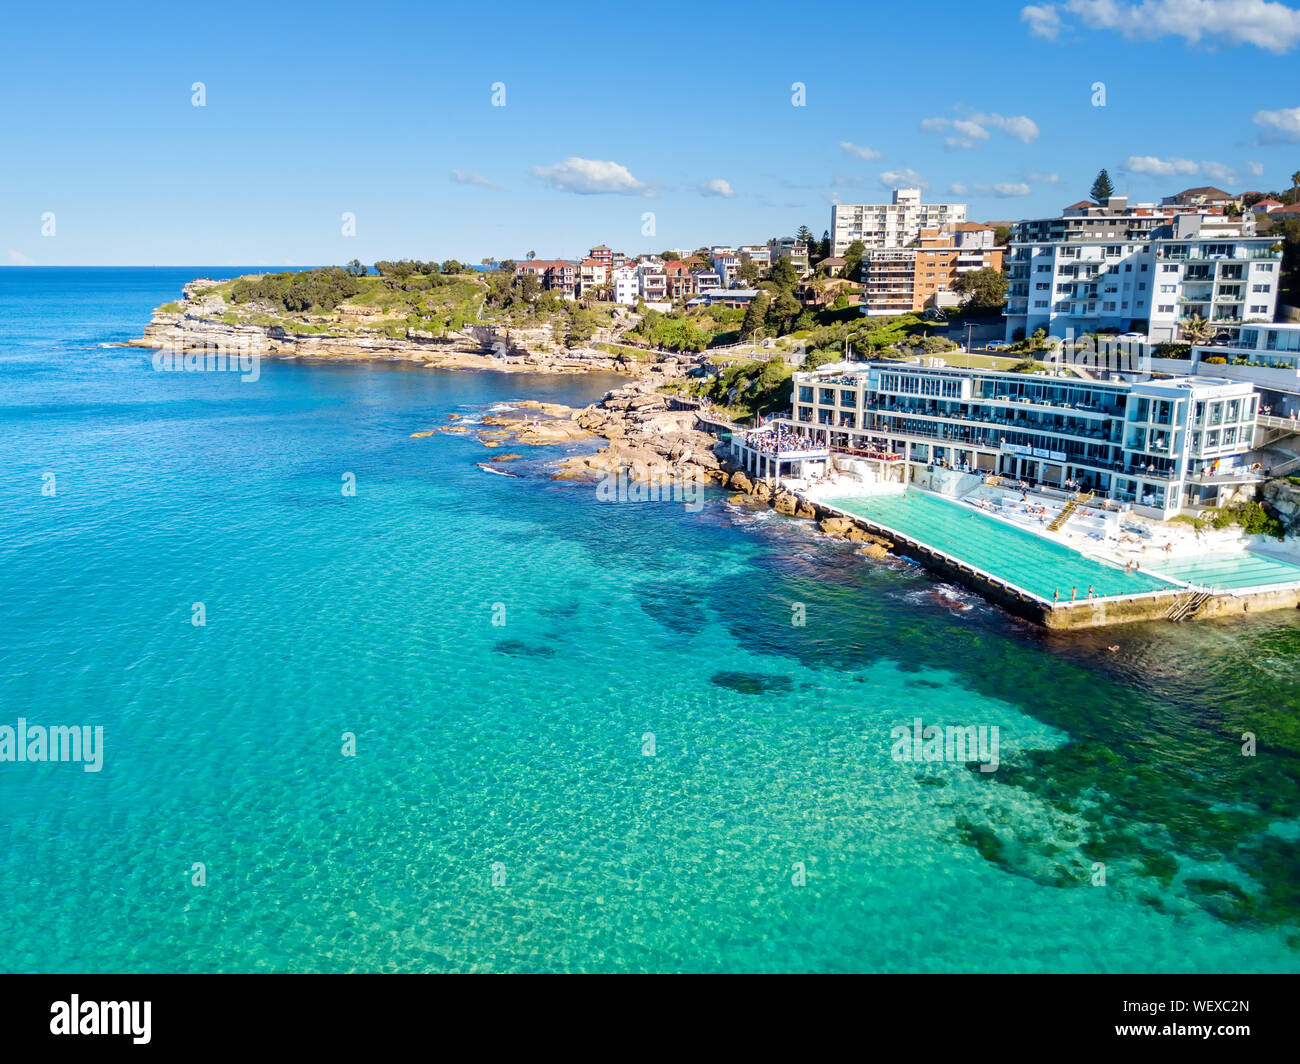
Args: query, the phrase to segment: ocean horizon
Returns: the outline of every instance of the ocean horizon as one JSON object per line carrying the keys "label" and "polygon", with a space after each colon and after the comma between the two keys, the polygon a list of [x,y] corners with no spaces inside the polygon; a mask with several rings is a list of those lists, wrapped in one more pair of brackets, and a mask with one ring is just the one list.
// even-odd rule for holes
{"label": "ocean horizon", "polygon": [[[123,347],[188,280],[277,267],[14,267],[0,271],[0,430],[8,459],[1,483],[0,726],[102,728],[101,765],[1,762],[0,969],[7,972],[1300,972],[1299,622],[1291,612],[1073,633],[1040,631],[902,558],[868,559],[795,519],[733,505],[711,488],[702,506],[602,501],[592,483],[551,480],[556,462],[594,446],[520,447],[513,478],[486,474],[487,452],[472,434],[412,437],[528,398],[579,406],[596,400],[620,378],[428,370],[405,364],[262,361],[259,375],[157,372],[149,351]],[[897,729],[927,726],[997,729],[998,766],[898,755]]]}

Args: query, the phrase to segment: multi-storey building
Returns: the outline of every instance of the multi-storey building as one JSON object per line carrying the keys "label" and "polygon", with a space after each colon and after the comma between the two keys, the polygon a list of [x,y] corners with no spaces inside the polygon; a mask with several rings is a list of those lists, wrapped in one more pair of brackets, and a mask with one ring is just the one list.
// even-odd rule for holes
{"label": "multi-storey building", "polygon": [[[1271,323],[1243,326],[1230,345],[1197,345],[1192,347],[1191,358],[1194,363],[1210,358],[1222,358],[1228,363],[1243,363],[1265,368],[1300,370],[1300,323]],[[1300,392],[1300,380],[1295,389]]]}
{"label": "multi-storey building", "polygon": [[564,297],[573,298],[576,294],[578,282],[578,268],[575,264],[566,260],[547,260],[535,259],[516,264],[515,275],[531,274],[536,276],[545,290],[557,292]]}
{"label": "multi-storey building", "polygon": [[621,304],[632,306],[636,304],[640,296],[640,276],[636,268],[628,265],[613,268],[612,274],[614,293],[614,301]]}
{"label": "multi-storey building", "polygon": [[603,244],[590,248],[588,254],[588,258],[594,260],[604,266],[608,269],[613,267],[613,254],[610,248]]}
{"label": "multi-storey building", "polygon": [[780,259],[787,259],[795,268],[801,277],[808,273],[809,266],[808,247],[806,243],[799,241],[792,237],[779,237],[769,241],[767,247],[770,265],[774,265]]}
{"label": "multi-storey building", "polygon": [[1204,207],[1215,207],[1224,208],[1237,202],[1237,197],[1226,191],[1213,186],[1202,186],[1184,190],[1171,196],[1162,198],[1162,205],[1199,208]]}
{"label": "multi-storey building", "polygon": [[1014,225],[1008,255],[1007,339],[1013,340],[1042,329],[1059,336],[1109,329],[1145,331],[1153,341],[1178,340],[1182,325],[1195,314],[1209,319],[1222,329],[1232,329],[1247,319],[1271,320],[1275,312],[1280,259],[1271,239],[1254,235],[1254,217],[1229,218],[1216,208],[1194,209],[1146,204],[1130,206],[1125,198],[1113,197],[1103,207],[1085,202],[1071,206],[1058,218],[1022,222]]}
{"label": "multi-storey building", "polygon": [[959,223],[942,229],[921,229],[916,247],[868,250],[863,262],[864,301],[862,313],[873,316],[899,314],[935,307],[950,307],[960,303],[960,297],[952,288],[961,274],[984,268],[1001,269],[1003,250],[996,246],[994,229],[973,223]]}
{"label": "multi-storey building", "polygon": [[740,257],[742,262],[752,262],[760,273],[765,273],[769,270],[772,263],[771,251],[768,245],[747,245],[739,248]]}
{"label": "multi-storey building", "polygon": [[1154,380],[1090,379],[951,367],[931,368],[906,362],[842,363],[794,375],[793,422],[823,431],[831,448],[902,455],[910,467],[932,465],[1012,478],[1059,488],[1070,481],[1162,520],[1185,510],[1217,505],[1260,479],[1248,464],[1258,410],[1258,396],[1252,383],[1200,376]]}
{"label": "multi-storey building", "polygon": [[586,295],[606,284],[608,278],[609,266],[594,257],[582,261],[578,268],[578,294]]}
{"label": "multi-storey building", "polygon": [[922,228],[933,228],[961,223],[966,220],[966,204],[922,204],[920,189],[894,189],[891,204],[837,204],[832,207],[831,234],[831,255],[843,256],[853,242],[860,240],[866,249],[903,247],[916,240]]}
{"label": "multi-storey building", "polygon": [[713,248],[711,252],[711,264],[714,271],[721,277],[721,287],[729,287],[735,280],[740,261],[736,252],[729,248]]}

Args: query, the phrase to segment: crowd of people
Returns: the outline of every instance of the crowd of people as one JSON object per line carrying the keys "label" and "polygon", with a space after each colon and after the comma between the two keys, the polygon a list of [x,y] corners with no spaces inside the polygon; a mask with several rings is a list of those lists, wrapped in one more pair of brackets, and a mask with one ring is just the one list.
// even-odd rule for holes
{"label": "crowd of people", "polygon": [[752,432],[744,434],[746,445],[770,454],[778,454],[815,450],[824,448],[824,444],[818,442],[806,434],[781,427],[777,427],[765,432]]}

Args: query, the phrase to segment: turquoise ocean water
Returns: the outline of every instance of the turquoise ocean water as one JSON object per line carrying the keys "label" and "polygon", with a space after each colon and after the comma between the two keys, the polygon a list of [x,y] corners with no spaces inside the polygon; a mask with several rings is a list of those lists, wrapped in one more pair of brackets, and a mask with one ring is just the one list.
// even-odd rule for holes
{"label": "turquoise ocean water", "polygon": [[[105,767],[0,763],[0,969],[11,971],[1300,971],[1300,620],[1293,613],[1060,637],[1039,632],[898,560],[871,562],[785,518],[732,509],[718,493],[699,514],[672,504],[602,504],[591,485],[550,481],[546,468],[563,450],[520,448],[519,479],[488,475],[475,465],[489,455],[472,437],[410,435],[523,396],[581,404],[610,386],[606,380],[433,372],[396,366],[261,365],[261,378],[154,372],[148,353],[105,345],[138,335],[152,309],[203,270],[0,269],[0,723],[102,725]],[[893,759],[892,727],[928,723],[999,727],[999,771]],[[1242,732],[1257,735],[1258,756],[1242,757]],[[344,732],[356,735],[356,757],[342,756]]]}

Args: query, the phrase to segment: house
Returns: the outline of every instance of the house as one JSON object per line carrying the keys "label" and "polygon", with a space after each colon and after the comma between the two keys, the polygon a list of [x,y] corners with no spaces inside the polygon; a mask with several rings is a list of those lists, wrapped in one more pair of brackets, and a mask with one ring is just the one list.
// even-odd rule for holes
{"label": "house", "polygon": [[1271,198],[1266,198],[1258,201],[1249,208],[1254,214],[1270,214],[1273,210],[1286,206],[1281,201]]}
{"label": "house", "polygon": [[588,254],[588,258],[594,260],[608,269],[614,265],[612,260],[613,254],[610,248],[603,244],[590,248]]}
{"label": "house", "polygon": [[566,260],[550,260],[535,259],[516,264],[515,276],[530,274],[536,276],[545,290],[556,292],[569,299],[575,297],[578,281],[576,264]]}
{"label": "house", "polygon": [[711,253],[711,266],[721,279],[721,287],[728,287],[736,280],[736,273],[740,263],[740,258],[734,250],[729,249],[713,249]]}
{"label": "house", "polygon": [[771,263],[774,267],[778,259],[784,259],[790,262],[798,272],[801,277],[807,274],[809,268],[808,247],[806,243],[798,241],[792,237],[781,237],[769,240],[768,247]]}
{"label": "house", "polygon": [[1166,206],[1207,207],[1216,206],[1222,208],[1237,202],[1237,198],[1228,192],[1213,186],[1204,186],[1186,189],[1172,196],[1164,197],[1161,202]]}

